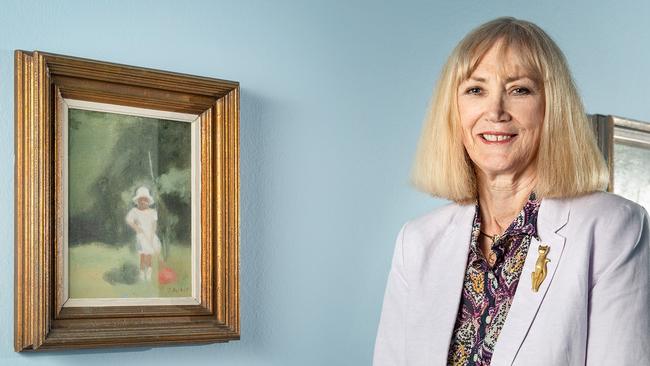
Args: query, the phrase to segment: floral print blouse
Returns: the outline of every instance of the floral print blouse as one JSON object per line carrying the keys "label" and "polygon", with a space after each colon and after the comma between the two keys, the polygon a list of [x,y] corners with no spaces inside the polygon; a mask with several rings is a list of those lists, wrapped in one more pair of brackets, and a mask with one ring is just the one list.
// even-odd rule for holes
{"label": "floral print blouse", "polygon": [[521,211],[502,236],[498,237],[491,247],[496,256],[496,262],[491,268],[480,249],[479,240],[481,224],[480,219],[480,211],[477,204],[472,230],[468,259],[460,304],[448,354],[448,365],[468,365],[485,366],[490,364],[495,344],[505,321],[514,297],[532,236],[537,238],[537,215],[540,202],[536,200],[535,194],[531,193],[527,202]]}

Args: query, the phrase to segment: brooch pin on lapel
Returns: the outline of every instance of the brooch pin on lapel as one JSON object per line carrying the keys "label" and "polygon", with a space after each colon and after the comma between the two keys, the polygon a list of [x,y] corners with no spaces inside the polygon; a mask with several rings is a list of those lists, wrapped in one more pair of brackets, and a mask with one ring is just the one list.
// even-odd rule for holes
{"label": "brooch pin on lapel", "polygon": [[546,258],[547,255],[550,250],[549,246],[540,245],[538,248],[539,255],[535,266],[535,270],[532,274],[532,291],[537,292],[541,284],[546,277],[547,273],[547,263],[550,262],[550,259]]}

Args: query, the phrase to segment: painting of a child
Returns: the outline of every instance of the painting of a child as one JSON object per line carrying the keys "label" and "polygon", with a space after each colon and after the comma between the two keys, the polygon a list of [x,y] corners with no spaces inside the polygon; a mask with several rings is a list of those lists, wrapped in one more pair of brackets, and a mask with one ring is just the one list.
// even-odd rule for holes
{"label": "painting of a child", "polygon": [[68,269],[68,296],[75,301],[112,304],[126,298],[130,304],[164,303],[170,298],[186,298],[192,296],[198,276],[194,265],[198,255],[198,239],[192,235],[201,216],[193,211],[193,190],[199,180],[192,180],[193,161],[201,161],[191,135],[198,132],[198,124],[185,119],[166,119],[166,112],[147,111],[147,116],[138,115],[143,111],[121,109],[114,106],[93,104],[89,107],[105,108],[116,112],[68,108],[68,223],[67,227]]}
{"label": "painting of a child", "polygon": [[150,281],[152,274],[152,259],[154,255],[159,255],[161,248],[161,243],[156,233],[158,216],[157,211],[150,207],[154,204],[154,200],[147,187],[141,186],[136,191],[135,195],[132,200],[136,206],[129,211],[125,218],[126,222],[136,233],[137,251],[139,255],[140,265],[140,279],[144,281]]}

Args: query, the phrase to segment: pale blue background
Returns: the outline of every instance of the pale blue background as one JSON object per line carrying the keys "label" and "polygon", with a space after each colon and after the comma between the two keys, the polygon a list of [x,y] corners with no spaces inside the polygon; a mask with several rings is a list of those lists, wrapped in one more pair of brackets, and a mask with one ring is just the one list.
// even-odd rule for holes
{"label": "pale blue background", "polygon": [[[4,241],[0,249],[0,277],[5,280],[0,288],[0,364],[5,365],[173,365],[194,363],[208,365],[369,365],[394,238],[402,223],[442,203],[412,190],[408,184],[408,171],[426,105],[441,65],[455,43],[475,25],[503,14],[532,20],[548,31],[565,51],[589,111],[650,121],[650,2],[646,1],[473,1],[281,1],[112,1],[3,1],[0,8],[0,139],[0,230]],[[25,354],[13,353],[13,49],[40,50],[95,59],[240,81],[241,85],[241,302],[242,336],[239,342],[212,345]]]}

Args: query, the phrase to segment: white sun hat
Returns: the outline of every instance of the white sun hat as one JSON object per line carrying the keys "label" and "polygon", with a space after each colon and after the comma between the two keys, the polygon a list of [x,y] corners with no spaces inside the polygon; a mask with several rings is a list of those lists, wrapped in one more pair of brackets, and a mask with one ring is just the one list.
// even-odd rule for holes
{"label": "white sun hat", "polygon": [[153,205],[154,201],[153,197],[151,196],[149,191],[147,187],[143,186],[141,186],[136,190],[136,194],[133,198],[133,202],[137,204],[137,203],[140,198],[146,198],[148,199],[149,205]]}

